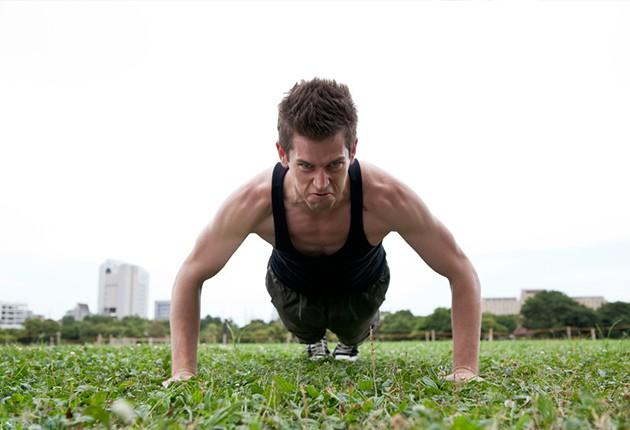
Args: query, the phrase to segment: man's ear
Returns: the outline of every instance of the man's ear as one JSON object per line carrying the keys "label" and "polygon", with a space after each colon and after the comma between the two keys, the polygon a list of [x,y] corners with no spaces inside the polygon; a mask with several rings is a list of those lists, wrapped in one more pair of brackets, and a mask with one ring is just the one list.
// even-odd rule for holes
{"label": "man's ear", "polygon": [[289,156],[282,146],[280,146],[280,142],[276,142],[276,148],[278,151],[278,157],[280,158],[280,162],[284,167],[288,167],[289,165]]}
{"label": "man's ear", "polygon": [[288,155],[287,153],[278,142],[276,142],[276,146],[280,160],[281,164],[285,167],[288,167],[288,163],[289,163],[288,159]]}
{"label": "man's ear", "polygon": [[354,160],[356,154],[356,150],[358,142],[358,139],[355,139],[354,143],[352,144],[350,154],[349,153],[350,158],[350,162],[351,164]]}

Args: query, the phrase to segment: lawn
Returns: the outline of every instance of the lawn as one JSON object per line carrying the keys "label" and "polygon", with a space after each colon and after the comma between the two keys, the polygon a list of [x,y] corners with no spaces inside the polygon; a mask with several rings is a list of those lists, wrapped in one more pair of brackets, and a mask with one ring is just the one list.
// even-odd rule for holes
{"label": "lawn", "polygon": [[201,345],[199,356],[199,375],[193,380],[163,388],[161,382],[169,376],[170,350],[164,346],[111,347],[107,346],[0,347],[0,429],[105,427],[116,428],[234,428],[251,429],[274,428],[392,428],[396,429],[559,428],[630,428],[630,340],[517,341],[483,342],[481,348],[481,371],[484,381],[458,385],[441,380],[449,372],[452,343],[446,342],[367,343],[362,346],[360,360],[355,363],[306,361],[302,345]]}

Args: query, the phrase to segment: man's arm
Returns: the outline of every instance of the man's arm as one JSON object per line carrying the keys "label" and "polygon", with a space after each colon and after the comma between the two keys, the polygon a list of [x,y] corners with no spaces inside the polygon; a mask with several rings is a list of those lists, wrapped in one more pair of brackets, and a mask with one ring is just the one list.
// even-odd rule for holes
{"label": "man's arm", "polygon": [[403,238],[434,271],[444,276],[449,280],[452,292],[452,320],[454,351],[453,356],[453,372],[448,379],[469,379],[478,373],[479,343],[481,323],[480,300],[480,283],[472,264],[456,243],[452,235],[442,223],[432,215],[424,203],[410,188],[387,175],[383,180],[387,192],[382,194],[386,202],[381,201],[381,207],[391,229],[398,232]]}
{"label": "man's arm", "polygon": [[271,211],[270,204],[270,187],[265,187],[268,175],[262,174],[249,184],[236,191],[221,207],[213,220],[203,231],[198,238],[192,251],[182,265],[176,277],[171,296],[171,310],[170,321],[171,327],[172,371],[170,381],[189,378],[197,373],[197,346],[199,334],[200,306],[201,288],[205,280],[209,279],[220,271],[244,240]]}
{"label": "man's arm", "polygon": [[401,235],[432,269],[448,279],[451,287],[452,295],[453,364],[453,370],[454,374],[466,369],[475,374],[478,374],[479,343],[481,322],[480,305],[480,284],[476,273],[471,263],[456,243],[452,235],[443,224],[429,213],[427,209],[423,208],[425,218],[421,226],[414,227],[410,226],[408,230],[400,231]]}

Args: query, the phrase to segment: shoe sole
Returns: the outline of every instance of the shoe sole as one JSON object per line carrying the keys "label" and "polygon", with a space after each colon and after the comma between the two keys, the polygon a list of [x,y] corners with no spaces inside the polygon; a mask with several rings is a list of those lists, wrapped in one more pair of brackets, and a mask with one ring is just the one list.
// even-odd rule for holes
{"label": "shoe sole", "polygon": [[315,356],[307,358],[311,361],[319,361],[324,360],[329,357],[327,356]]}
{"label": "shoe sole", "polygon": [[354,356],[352,357],[344,355],[338,355],[333,358],[338,361],[348,361],[352,362],[357,361],[358,357],[359,356]]}

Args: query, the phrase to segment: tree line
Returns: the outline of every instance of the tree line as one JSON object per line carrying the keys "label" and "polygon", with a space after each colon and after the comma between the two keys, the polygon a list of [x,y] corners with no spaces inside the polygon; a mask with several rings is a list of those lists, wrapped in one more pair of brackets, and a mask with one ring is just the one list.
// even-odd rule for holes
{"label": "tree line", "polygon": [[[526,301],[517,315],[495,315],[488,313],[482,314],[482,333],[487,333],[491,328],[496,335],[510,336],[518,328],[536,331],[559,329],[566,327],[585,328],[597,327],[605,330],[608,337],[630,337],[630,302],[608,302],[596,310],[590,309],[560,292],[554,291],[542,291]],[[27,319],[22,329],[0,329],[0,343],[53,343],[59,341],[67,343],[94,343],[100,338],[106,341],[109,337],[142,339],[163,338],[170,335],[169,321],[148,320],[136,316],[119,319],[107,316],[91,315],[78,322],[69,315],[58,321],[47,319]],[[232,320],[206,315],[200,322],[200,341],[209,343],[230,342],[284,342],[292,338],[279,320],[270,321],[254,320],[241,327]],[[440,306],[427,316],[417,316],[408,310],[381,313],[381,320],[376,332],[377,340],[397,340],[421,338],[430,331],[449,337],[451,332],[451,310]]]}
{"label": "tree line", "polygon": [[[630,303],[620,301],[607,303],[594,310],[583,305],[563,293],[556,291],[541,291],[526,301],[522,306],[519,314],[511,315],[496,315],[489,313],[482,313],[481,329],[482,333],[487,333],[491,330],[496,334],[507,336],[514,334],[517,328],[544,336],[551,330],[569,327],[578,328],[595,328],[603,331],[599,336],[614,337],[630,337]],[[389,339],[421,337],[422,333],[432,330],[449,336],[452,330],[450,309],[444,308],[437,308],[430,316],[415,316],[409,311],[402,311],[386,314],[378,328],[379,335],[383,338]]]}

